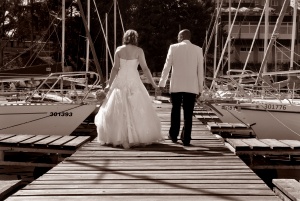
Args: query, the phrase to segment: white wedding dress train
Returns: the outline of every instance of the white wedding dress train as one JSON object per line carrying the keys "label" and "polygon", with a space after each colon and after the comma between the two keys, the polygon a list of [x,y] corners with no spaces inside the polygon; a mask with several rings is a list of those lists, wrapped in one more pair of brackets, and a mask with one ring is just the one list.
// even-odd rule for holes
{"label": "white wedding dress train", "polygon": [[95,125],[97,126],[98,140],[101,144],[111,144],[114,146],[122,145],[125,149],[133,146],[146,145],[155,142],[163,141],[163,137],[161,133],[161,123],[152,104],[150,97],[144,85],[141,80],[137,69],[138,65],[138,60],[136,59],[130,60],[120,59],[120,69],[107,95],[107,97],[104,101],[95,117]]}

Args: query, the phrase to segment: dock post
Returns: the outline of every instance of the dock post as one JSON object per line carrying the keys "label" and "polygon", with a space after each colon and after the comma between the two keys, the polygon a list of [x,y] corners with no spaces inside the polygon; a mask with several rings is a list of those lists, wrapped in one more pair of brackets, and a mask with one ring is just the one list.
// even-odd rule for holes
{"label": "dock post", "polygon": [[0,161],[4,161],[4,151],[2,150],[0,150]]}

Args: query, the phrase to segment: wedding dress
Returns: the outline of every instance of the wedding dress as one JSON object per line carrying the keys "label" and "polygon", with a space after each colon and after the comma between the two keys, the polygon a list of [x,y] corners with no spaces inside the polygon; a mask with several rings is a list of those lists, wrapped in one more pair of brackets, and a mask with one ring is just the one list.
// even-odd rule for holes
{"label": "wedding dress", "polygon": [[139,63],[137,59],[130,60],[120,59],[120,69],[108,92],[107,97],[104,101],[95,117],[95,125],[97,126],[98,140],[101,144],[110,144],[114,146],[122,145],[125,149],[133,146],[146,145],[163,140],[163,137],[161,133],[161,123],[152,104],[150,97],[139,76],[137,68]]}

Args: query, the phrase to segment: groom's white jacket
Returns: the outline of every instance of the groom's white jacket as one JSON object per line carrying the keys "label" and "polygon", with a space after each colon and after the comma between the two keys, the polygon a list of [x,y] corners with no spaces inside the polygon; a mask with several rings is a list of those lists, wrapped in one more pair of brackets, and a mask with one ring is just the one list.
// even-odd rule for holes
{"label": "groom's white jacket", "polygon": [[187,92],[197,94],[201,93],[203,90],[204,75],[203,64],[203,53],[202,49],[198,46],[193,44],[188,40],[183,40],[182,42],[175,44],[171,45],[168,52],[166,60],[159,83],[159,87],[165,87],[169,74],[171,68],[172,66],[172,70],[170,84],[170,93],[183,92]]}

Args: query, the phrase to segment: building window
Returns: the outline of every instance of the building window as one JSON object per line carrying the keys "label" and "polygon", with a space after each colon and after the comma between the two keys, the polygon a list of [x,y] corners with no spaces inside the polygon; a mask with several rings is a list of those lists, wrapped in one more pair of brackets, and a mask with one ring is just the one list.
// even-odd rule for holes
{"label": "building window", "polygon": [[[240,51],[243,52],[249,52],[250,51],[250,47],[241,47]],[[253,52],[253,49],[252,50]]]}
{"label": "building window", "polygon": [[270,4],[271,2],[271,6],[278,6],[278,0],[271,0]]}
{"label": "building window", "polygon": [[259,47],[258,49],[260,52],[264,52],[264,48],[263,47]]}

